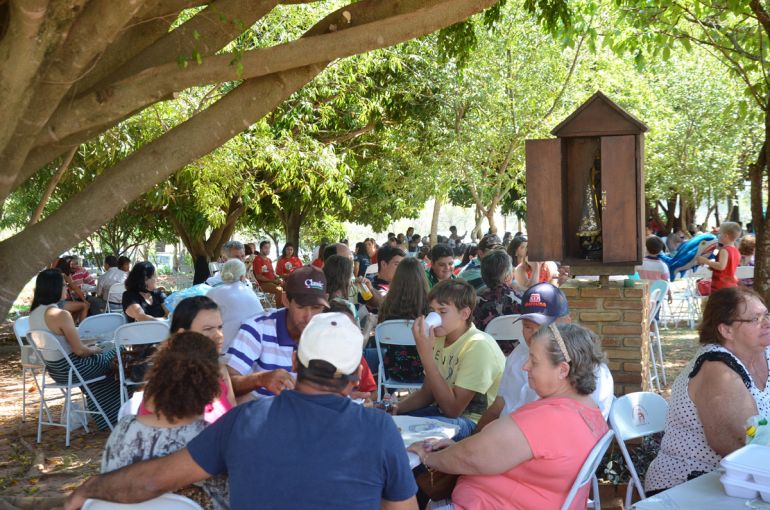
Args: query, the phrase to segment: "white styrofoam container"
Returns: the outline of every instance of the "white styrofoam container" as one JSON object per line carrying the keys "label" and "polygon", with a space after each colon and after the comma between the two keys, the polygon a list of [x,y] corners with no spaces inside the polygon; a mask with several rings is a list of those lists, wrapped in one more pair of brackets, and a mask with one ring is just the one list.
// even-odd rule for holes
{"label": "white styrofoam container", "polygon": [[723,475],[720,479],[728,496],[746,499],[753,499],[759,496],[766,502],[770,502],[770,487],[755,483],[733,479],[727,476]]}
{"label": "white styrofoam container", "polygon": [[743,480],[763,485],[767,492],[770,492],[770,446],[754,445],[747,445],[733,452],[721,460],[720,464],[725,470],[727,477],[731,480]]}

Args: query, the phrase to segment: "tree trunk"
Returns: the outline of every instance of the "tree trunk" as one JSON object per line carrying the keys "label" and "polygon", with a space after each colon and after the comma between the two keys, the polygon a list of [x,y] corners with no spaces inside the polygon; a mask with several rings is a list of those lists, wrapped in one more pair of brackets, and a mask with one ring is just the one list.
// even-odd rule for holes
{"label": "tree trunk", "polygon": [[438,224],[440,215],[440,211],[442,206],[443,201],[443,197],[439,196],[435,196],[434,205],[431,223],[430,240],[431,246],[437,245],[437,240]]}
{"label": "tree trunk", "polygon": [[[294,244],[295,248],[295,253],[299,253],[300,243],[300,229],[304,218],[300,211],[292,210],[286,215],[282,215],[282,220],[286,242]],[[280,253],[280,247],[278,246],[276,240],[276,247],[277,253]]]}
{"label": "tree trunk", "polygon": [[495,221],[495,213],[496,207],[490,206],[486,211],[486,218],[489,226],[489,230],[491,234],[497,235],[497,227]]}
{"label": "tree trunk", "polygon": [[470,237],[473,242],[477,242],[481,239],[482,235],[482,226],[484,215],[481,210],[480,206],[477,204],[474,211],[474,218],[475,222],[474,227],[471,232]]}
{"label": "tree trunk", "polygon": [[683,231],[687,231],[688,224],[687,211],[686,203],[687,203],[685,196],[681,193],[679,196],[679,210],[680,214],[679,219],[679,226]]}
{"label": "tree trunk", "polygon": [[77,151],[77,147],[73,147],[65,156],[59,168],[50,181],[47,188],[39,202],[29,221],[29,225],[37,223],[40,219],[45,207],[61,179],[68,168]]}
{"label": "tree trunk", "polygon": [[677,200],[677,196],[675,193],[672,197],[667,198],[666,221],[666,231],[672,232],[675,228],[675,213]]}
{"label": "tree trunk", "polygon": [[[770,151],[770,108],[765,113],[765,138],[762,148],[755,164],[751,165],[749,169],[752,221],[755,230],[756,242],[754,278],[754,289],[762,296],[766,303],[770,297],[770,257],[770,238],[768,230],[770,220],[767,216],[763,203],[763,182],[768,174],[768,151]],[[767,193],[770,194],[770,188]]]}

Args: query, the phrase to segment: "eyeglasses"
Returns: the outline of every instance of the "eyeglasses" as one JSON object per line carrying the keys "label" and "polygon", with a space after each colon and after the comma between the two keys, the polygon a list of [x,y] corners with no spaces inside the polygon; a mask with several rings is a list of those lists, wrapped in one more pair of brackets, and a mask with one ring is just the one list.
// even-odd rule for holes
{"label": "eyeglasses", "polygon": [[759,325],[765,323],[770,324],[770,312],[767,312],[763,314],[750,319],[734,319],[733,322],[751,323],[755,325]]}

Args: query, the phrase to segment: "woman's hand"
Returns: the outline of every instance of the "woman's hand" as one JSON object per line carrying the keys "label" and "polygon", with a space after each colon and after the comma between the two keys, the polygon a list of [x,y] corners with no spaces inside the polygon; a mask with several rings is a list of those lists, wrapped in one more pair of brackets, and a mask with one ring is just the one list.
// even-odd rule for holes
{"label": "woman's hand", "polygon": [[420,316],[419,315],[413,324],[412,329],[413,335],[415,339],[416,346],[418,353],[421,358],[426,357],[431,357],[433,353],[433,347],[435,340],[434,327],[430,328],[426,337],[425,332],[425,322],[424,317]]}
{"label": "woman's hand", "polygon": [[429,451],[438,451],[446,448],[456,443],[451,439],[447,438],[439,439],[435,438],[431,438],[424,441],[426,450]]}

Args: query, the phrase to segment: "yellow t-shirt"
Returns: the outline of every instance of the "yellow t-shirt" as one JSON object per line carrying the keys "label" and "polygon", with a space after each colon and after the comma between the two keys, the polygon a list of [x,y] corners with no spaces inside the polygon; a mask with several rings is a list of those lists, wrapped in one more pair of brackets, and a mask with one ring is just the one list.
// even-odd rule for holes
{"label": "yellow t-shirt", "polygon": [[497,393],[504,367],[505,361],[504,355],[493,338],[471,325],[468,331],[449,346],[444,345],[445,337],[437,337],[433,349],[434,359],[443,378],[451,388],[455,386],[476,392],[476,394],[463,413],[463,416],[477,422],[480,417],[493,402]]}

